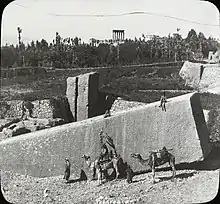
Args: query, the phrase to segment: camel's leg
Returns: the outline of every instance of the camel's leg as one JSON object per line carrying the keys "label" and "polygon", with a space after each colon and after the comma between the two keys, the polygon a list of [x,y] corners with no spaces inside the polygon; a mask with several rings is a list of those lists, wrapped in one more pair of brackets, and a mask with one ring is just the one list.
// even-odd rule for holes
{"label": "camel's leg", "polygon": [[101,169],[98,169],[97,172],[98,185],[101,185],[102,183],[102,174]]}
{"label": "camel's leg", "polygon": [[118,179],[120,174],[119,171],[118,167],[115,168],[116,172],[116,179],[114,180],[117,180]]}
{"label": "camel's leg", "polygon": [[175,176],[176,176],[175,162],[175,157],[173,156],[171,156],[170,161],[169,163],[171,167],[173,172],[172,177],[172,181],[173,181]]}
{"label": "camel's leg", "polygon": [[153,185],[155,182],[155,158],[156,157],[152,156],[152,167],[151,167],[153,178]]}
{"label": "camel's leg", "polygon": [[95,180],[95,176],[97,172],[98,173],[96,168],[93,168],[93,172],[92,179],[90,180]]}
{"label": "camel's leg", "polygon": [[166,112],[165,102],[163,102],[162,105],[162,110]]}
{"label": "camel's leg", "polygon": [[166,106],[164,102],[164,110],[166,113]]}
{"label": "camel's leg", "polygon": [[115,180],[117,180],[119,176],[120,172],[119,174],[119,169],[116,161],[114,162],[113,160],[113,167],[115,171],[116,175]]}
{"label": "camel's leg", "polygon": [[152,167],[152,171],[153,179],[153,184],[155,184],[155,167]]}

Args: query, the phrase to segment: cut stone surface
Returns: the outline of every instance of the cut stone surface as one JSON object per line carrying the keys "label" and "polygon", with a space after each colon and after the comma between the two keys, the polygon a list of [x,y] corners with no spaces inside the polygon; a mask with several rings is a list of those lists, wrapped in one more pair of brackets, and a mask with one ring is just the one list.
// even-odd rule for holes
{"label": "cut stone surface", "polygon": [[187,61],[183,64],[183,65],[179,73],[180,77],[182,77],[185,81],[187,83],[185,84],[194,88],[197,88],[199,85],[201,73],[201,65],[203,64],[199,63],[194,63]]}
{"label": "cut stone surface", "polygon": [[83,121],[66,124],[61,126],[38,131],[0,141],[0,162],[2,170],[10,170],[14,172],[32,175],[33,176],[43,177],[55,175],[62,175],[64,170],[64,158],[69,158],[72,165],[71,172],[79,175],[83,161],[81,157],[84,154],[90,154],[92,159],[98,156],[100,150],[99,137],[99,132],[102,128],[109,136],[113,138],[118,153],[122,156],[123,160],[128,162],[132,167],[134,171],[146,169],[129,156],[132,152],[139,152],[144,158],[148,157],[150,151],[154,151],[166,146],[175,157],[177,164],[180,163],[199,161],[203,160],[209,153],[212,150],[209,142],[209,136],[198,92],[188,94],[168,99],[166,106],[167,111],[162,111],[159,107],[159,102],[152,103],[142,107],[135,108],[131,110],[119,112],[105,119],[101,116],[88,119]]}
{"label": "cut stone surface", "polygon": [[214,86],[216,90],[213,91],[217,92],[215,91],[219,92],[219,88],[216,87],[220,85],[220,64],[208,64],[194,63],[186,61],[183,65],[179,73],[180,76],[186,81],[186,85],[188,85],[196,89],[202,90],[205,89],[211,88]]}
{"label": "cut stone surface", "polygon": [[200,89],[208,88],[212,88],[213,85],[216,86],[220,84],[220,64],[208,64],[204,65],[204,72],[203,72],[199,86]]}
{"label": "cut stone surface", "polygon": [[76,110],[77,106],[76,107],[77,103],[77,97],[78,77],[68,77],[67,80],[67,87],[66,94],[70,108],[70,110],[73,116],[73,121],[74,121],[78,120],[76,118],[77,114]]}
{"label": "cut stone surface", "polygon": [[86,74],[80,75],[78,77],[78,88],[77,107],[77,121],[79,121],[87,119],[96,115],[97,104],[98,100],[98,93],[99,95],[98,88],[99,77],[98,73],[94,72],[91,72]]}

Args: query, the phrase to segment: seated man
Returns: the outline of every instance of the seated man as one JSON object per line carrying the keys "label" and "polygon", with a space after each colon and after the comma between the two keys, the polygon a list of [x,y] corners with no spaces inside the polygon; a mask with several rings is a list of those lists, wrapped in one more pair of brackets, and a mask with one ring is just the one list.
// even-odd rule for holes
{"label": "seated man", "polygon": [[109,152],[107,147],[106,144],[103,144],[101,147],[101,153],[100,151],[99,161],[102,163],[106,161],[110,161],[109,156]]}
{"label": "seated man", "polygon": [[161,149],[159,150],[158,150],[156,154],[157,154],[157,158],[161,158],[160,159],[165,157],[168,152],[165,146]]}

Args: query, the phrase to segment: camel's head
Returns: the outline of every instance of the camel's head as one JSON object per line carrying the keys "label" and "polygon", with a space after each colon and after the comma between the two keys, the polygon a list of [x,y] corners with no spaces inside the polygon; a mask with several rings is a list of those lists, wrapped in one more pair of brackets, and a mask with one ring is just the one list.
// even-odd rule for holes
{"label": "camel's head", "polygon": [[65,158],[65,163],[69,164],[70,162],[68,158]]}
{"label": "camel's head", "polygon": [[141,159],[141,155],[138,153],[133,153],[132,152],[131,157],[137,159]]}
{"label": "camel's head", "polygon": [[103,129],[101,129],[99,133],[99,134],[101,137],[104,133]]}
{"label": "camel's head", "polygon": [[90,157],[89,155],[85,155],[85,154],[81,157],[87,161],[91,158]]}

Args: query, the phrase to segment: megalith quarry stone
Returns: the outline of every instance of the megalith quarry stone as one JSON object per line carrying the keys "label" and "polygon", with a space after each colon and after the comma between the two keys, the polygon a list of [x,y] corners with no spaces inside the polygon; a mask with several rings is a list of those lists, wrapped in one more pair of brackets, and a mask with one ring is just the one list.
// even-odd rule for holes
{"label": "megalith quarry stone", "polygon": [[186,85],[190,86],[194,88],[197,88],[199,85],[201,74],[201,65],[203,64],[199,63],[194,63],[187,61],[183,64],[183,65],[179,73],[180,77],[182,77],[185,81]]}
{"label": "megalith quarry stone", "polygon": [[220,65],[219,63],[217,64],[206,64],[205,63],[204,68],[205,66],[204,71],[202,75],[201,80],[199,85],[200,89],[210,88],[218,86],[220,83]]}
{"label": "megalith quarry stone", "polygon": [[78,77],[68,77],[67,80],[67,84],[66,97],[67,97],[70,108],[70,110],[73,116],[73,121],[76,121],[77,119],[77,104],[76,106],[77,102],[78,88]]}
{"label": "megalith quarry stone", "polygon": [[3,170],[9,170],[15,172],[41,177],[63,175],[63,166],[64,158],[69,157],[73,164],[70,172],[78,176],[83,162],[81,156],[88,153],[92,159],[99,155],[100,149],[100,143],[99,133],[101,129],[113,139],[118,152],[122,157],[126,161],[130,164],[135,171],[143,170],[146,168],[141,166],[138,162],[130,157],[131,153],[136,152],[141,154],[143,158],[148,158],[150,150],[151,152],[166,146],[175,157],[177,163],[188,163],[202,160],[211,152],[211,146],[209,142],[209,136],[200,100],[200,95],[197,93],[192,93],[168,99],[166,106],[167,111],[162,111],[159,107],[159,101],[129,110],[116,113],[105,119],[102,115],[85,120],[26,134],[21,136],[7,139],[0,142],[0,160]]}
{"label": "megalith quarry stone", "polygon": [[77,121],[79,121],[87,119],[96,115],[97,104],[98,100],[98,93],[99,93],[98,89],[99,77],[98,73],[95,72],[91,72],[86,74],[80,75],[78,77],[78,88],[77,107]]}
{"label": "megalith quarry stone", "polygon": [[209,64],[195,63],[186,61],[183,65],[179,73],[179,74],[185,81],[186,85],[188,85],[196,89],[202,90],[214,87],[219,85],[220,83],[220,64]]}
{"label": "megalith quarry stone", "polygon": [[79,121],[87,119],[95,116],[100,115],[105,113],[106,109],[109,104],[107,104],[105,99],[107,94],[99,91],[99,73],[95,72],[92,72],[88,73],[79,75],[76,77],[68,77],[67,80],[67,87],[66,96],[68,100],[69,106],[74,119],[74,121]]}

